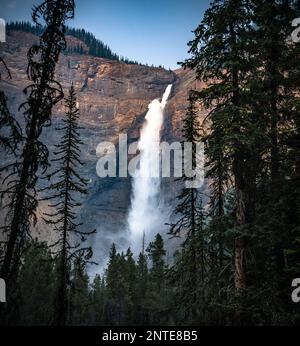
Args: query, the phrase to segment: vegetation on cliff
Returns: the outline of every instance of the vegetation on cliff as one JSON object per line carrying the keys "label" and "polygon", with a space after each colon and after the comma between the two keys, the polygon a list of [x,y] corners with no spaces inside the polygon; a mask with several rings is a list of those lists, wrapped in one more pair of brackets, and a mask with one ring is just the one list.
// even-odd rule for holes
{"label": "vegetation on cliff", "polygon": [[[79,54],[88,54],[92,56],[113,60],[120,61],[129,64],[140,64],[136,61],[133,61],[127,58],[112,52],[109,46],[98,39],[91,33],[83,29],[79,29],[67,27],[66,28],[65,34],[76,38],[84,43],[87,47],[87,52],[83,45],[79,43],[75,46],[67,45],[64,52],[68,54],[74,53]],[[10,30],[12,31],[19,31],[28,32],[38,36],[40,36],[44,29],[42,26],[34,25],[29,22],[9,22],[7,26],[8,34]]]}

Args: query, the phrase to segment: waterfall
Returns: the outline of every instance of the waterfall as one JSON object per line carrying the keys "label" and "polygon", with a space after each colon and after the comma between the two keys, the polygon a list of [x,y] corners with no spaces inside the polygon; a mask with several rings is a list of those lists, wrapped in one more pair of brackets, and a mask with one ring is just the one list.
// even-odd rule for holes
{"label": "waterfall", "polygon": [[159,152],[160,134],[163,123],[163,116],[165,107],[171,91],[172,86],[170,83],[167,87],[162,98],[161,102],[157,99],[153,100],[148,107],[148,111],[145,118],[145,122],[141,130],[140,137],[138,144],[139,156],[140,162],[133,179],[132,186],[131,208],[128,217],[128,226],[130,234],[130,245],[133,251],[136,255],[141,251],[144,241],[148,242],[157,232],[158,234],[165,223],[162,202],[160,198],[160,167]]}

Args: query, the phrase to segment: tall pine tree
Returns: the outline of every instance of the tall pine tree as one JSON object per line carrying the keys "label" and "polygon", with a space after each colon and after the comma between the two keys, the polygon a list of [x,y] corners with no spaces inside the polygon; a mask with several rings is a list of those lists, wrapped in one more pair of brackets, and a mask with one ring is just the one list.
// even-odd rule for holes
{"label": "tall pine tree", "polygon": [[[234,176],[235,201],[235,223],[236,227],[235,248],[235,286],[238,291],[246,288],[245,263],[245,228],[253,219],[256,170],[258,154],[256,147],[256,139],[259,134],[255,117],[250,109],[248,95],[249,85],[249,78],[256,67],[253,57],[252,34],[252,14],[249,1],[238,0],[218,1],[213,2],[210,9],[206,11],[203,21],[195,31],[195,38],[190,44],[190,52],[193,56],[184,63],[184,67],[190,67],[196,70],[198,79],[208,82],[208,87],[203,90],[200,96],[204,105],[211,110],[209,116],[213,126],[219,121],[219,131],[222,127],[225,135],[221,137],[224,142],[221,146],[226,150],[221,154],[227,157],[227,177]],[[215,143],[220,149],[220,143]]]}
{"label": "tall pine tree", "polygon": [[45,29],[40,39],[40,43],[31,47],[28,53],[28,79],[33,82],[23,91],[28,98],[20,107],[24,112],[26,120],[26,135],[20,161],[13,166],[13,172],[8,174],[11,176],[8,187],[5,192],[11,200],[8,207],[7,224],[3,229],[7,235],[7,241],[1,271],[1,277],[5,279],[8,287],[13,279],[17,276],[21,255],[30,231],[30,221],[36,222],[35,211],[38,204],[36,186],[39,173],[48,167],[48,149],[39,139],[44,127],[50,125],[52,108],[63,96],[60,85],[54,78],[55,69],[60,53],[65,47],[65,21],[74,15],[74,1],[48,0],[33,9],[33,22],[40,26],[39,19],[43,19],[45,23]]}
{"label": "tall pine tree", "polygon": [[[191,177],[191,174],[186,174],[186,171],[193,172],[199,168],[199,164],[202,159],[202,152],[199,152],[200,134],[200,128],[197,104],[196,93],[191,91],[189,97],[189,106],[186,114],[183,120],[183,137],[185,142],[192,146],[190,158],[191,162],[185,162],[182,178],[180,179],[183,185],[182,191],[177,198],[178,204],[175,209],[175,213],[178,219],[175,223],[171,225],[169,233],[173,236],[183,235],[184,239],[183,245],[182,256],[177,258],[183,261],[186,268],[184,275],[184,280],[181,280],[182,287],[181,292],[181,300],[186,302],[188,314],[195,316],[197,297],[196,291],[200,289],[200,282],[204,280],[205,264],[204,255],[204,241],[203,226],[204,218],[199,188],[192,185],[196,180],[198,176]],[[182,279],[183,272],[175,271],[180,267],[173,266],[173,282],[176,282],[174,275]],[[191,186],[185,186],[188,182]],[[184,149],[184,141],[182,145]]]}
{"label": "tall pine tree", "polygon": [[57,130],[63,133],[60,143],[56,145],[55,157],[52,162],[56,165],[56,170],[49,176],[55,181],[50,185],[53,195],[49,198],[55,201],[50,206],[56,210],[52,213],[45,213],[46,221],[49,225],[54,225],[54,230],[56,233],[57,240],[53,246],[55,246],[55,253],[57,260],[57,283],[54,324],[61,325],[65,325],[67,320],[68,304],[68,287],[70,270],[78,257],[84,262],[89,261],[92,255],[92,251],[90,247],[82,247],[82,242],[86,240],[86,236],[94,232],[84,232],[79,229],[80,223],[76,222],[77,217],[76,212],[81,203],[76,201],[80,195],[86,193],[86,189],[87,181],[79,175],[78,169],[83,165],[80,159],[80,146],[83,144],[80,138],[78,121],[79,117],[79,110],[76,105],[76,94],[72,84],[68,96],[65,100],[67,110],[65,119],[63,119],[63,126]]}

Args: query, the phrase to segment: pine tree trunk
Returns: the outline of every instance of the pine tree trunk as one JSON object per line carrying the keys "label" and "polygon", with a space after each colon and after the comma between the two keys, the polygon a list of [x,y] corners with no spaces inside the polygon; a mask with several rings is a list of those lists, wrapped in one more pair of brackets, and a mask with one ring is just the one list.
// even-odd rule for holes
{"label": "pine tree trunk", "polygon": [[[239,140],[235,140],[234,147],[235,152],[233,162],[233,174],[235,179],[236,213],[236,219],[235,224],[238,228],[242,226],[246,223],[246,213],[245,206],[246,208],[244,189],[245,191],[244,172],[244,168],[245,168],[243,151],[239,142]],[[235,240],[235,258],[234,262],[235,268],[235,287],[237,291],[245,288],[246,284],[244,264],[244,241],[239,235]],[[238,108],[240,105],[239,74],[237,68],[234,66],[232,69],[232,102],[234,107]],[[240,116],[239,111],[235,111],[233,120],[235,124],[233,130],[235,135],[240,135],[240,125],[239,127]],[[234,47],[236,43],[236,34],[231,26],[230,31]]]}
{"label": "pine tree trunk", "polygon": [[[218,214],[219,222],[224,213],[223,193],[222,176],[222,168],[221,159],[219,159],[218,166]],[[223,230],[223,226],[221,229],[219,228],[218,240],[219,250],[219,265],[221,271],[223,268],[223,262],[224,252],[223,245],[224,239]]]}
{"label": "pine tree trunk", "polygon": [[[244,242],[241,237],[237,237],[235,240],[235,288],[238,290],[244,289],[246,287],[246,283],[244,267]],[[244,225],[246,221],[245,214],[245,205],[243,195],[243,193],[238,186],[240,184],[236,184],[236,198],[237,202],[236,211],[236,226],[239,227]]]}
{"label": "pine tree trunk", "polygon": [[62,252],[62,258],[61,256],[59,267],[60,265],[58,279],[59,283],[56,300],[56,307],[54,319],[54,325],[61,326],[65,326],[66,324],[67,308],[67,290],[66,275],[67,277],[66,268],[66,254],[64,250]]}
{"label": "pine tree trunk", "polygon": [[235,241],[235,287],[238,291],[239,290],[245,289],[246,285],[244,270],[243,261],[243,255],[244,247],[243,240],[240,238],[236,238]]}
{"label": "pine tree trunk", "polygon": [[[280,161],[279,157],[278,134],[278,119],[279,121],[277,102],[279,90],[278,84],[275,79],[277,75],[276,67],[274,62],[271,62],[268,67],[268,73],[271,77],[270,85],[271,97],[270,103],[271,113],[271,117],[270,121],[271,125],[271,186],[271,192],[274,197],[276,203],[279,196],[279,186],[280,178],[279,167]],[[276,270],[280,277],[284,269],[284,257],[282,240],[282,236],[280,232],[276,226],[274,226],[273,234],[274,240],[274,250]],[[274,218],[277,213],[277,208],[275,205],[274,214]],[[275,57],[276,52],[272,52],[271,59]]]}
{"label": "pine tree trunk", "polygon": [[[246,281],[244,263],[244,247],[245,245],[242,236],[238,236],[235,240],[235,261],[234,259],[235,267],[235,288],[238,290],[246,288]],[[236,219],[235,226],[238,228],[243,227],[246,223],[246,209],[245,196],[244,192],[241,188],[236,176],[236,187],[235,185],[236,193]],[[241,173],[239,171],[236,175]]]}
{"label": "pine tree trunk", "polygon": [[[38,129],[38,121],[41,116],[40,112],[43,107],[43,99],[49,78],[50,73],[48,67],[43,69],[39,81],[37,84],[36,98],[29,107],[32,107],[31,113],[32,115],[28,136],[22,155],[23,161],[20,178],[15,195],[16,202],[13,209],[13,214],[8,241],[1,271],[2,278],[5,279],[8,286],[12,277],[17,274],[19,258],[15,258],[14,261],[18,265],[14,265],[14,273],[11,273],[13,257],[14,257],[18,236],[23,232],[21,229],[22,225],[25,221],[23,217],[27,217],[27,212],[25,204],[26,193],[28,183],[30,176],[30,171],[33,160],[38,159],[32,155],[32,149],[40,135],[42,129]],[[53,39],[57,33],[56,32],[54,27],[49,33],[48,44],[45,51],[44,60],[45,58],[44,64],[47,64],[47,57],[51,56],[56,40]],[[53,17],[56,18],[59,11],[58,7],[54,10]],[[30,220],[26,220],[27,223]]]}
{"label": "pine tree trunk", "polygon": [[[24,212],[24,203],[26,195],[26,189],[29,177],[29,172],[30,164],[32,159],[32,155],[31,151],[36,138],[36,127],[38,112],[34,112],[32,119],[29,133],[26,145],[23,152],[23,164],[19,182],[17,187],[16,196],[16,201],[13,212],[13,216],[11,225],[10,232],[5,254],[1,271],[1,276],[6,282],[7,286],[9,286],[11,278],[18,273],[11,273],[12,262],[18,237],[19,235],[22,222],[24,222],[24,215],[21,214]],[[42,90],[44,84],[41,87]],[[42,93],[40,91],[40,96]],[[41,100],[41,97],[38,99]]]}
{"label": "pine tree trunk", "polygon": [[58,293],[57,308],[55,321],[57,325],[62,326],[66,326],[67,314],[67,269],[67,252],[68,230],[69,202],[69,197],[70,183],[69,183],[71,179],[70,174],[71,136],[71,120],[69,119],[68,145],[68,149],[66,161],[65,174],[64,209],[63,232],[62,246],[61,257],[61,264],[59,280]]}

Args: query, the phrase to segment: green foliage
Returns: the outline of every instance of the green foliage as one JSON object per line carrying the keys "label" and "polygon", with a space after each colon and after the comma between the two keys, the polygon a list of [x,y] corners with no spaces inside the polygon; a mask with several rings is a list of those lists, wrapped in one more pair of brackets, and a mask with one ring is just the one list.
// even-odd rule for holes
{"label": "green foliage", "polygon": [[[186,175],[186,169],[195,171],[198,167],[201,153],[197,152],[197,146],[199,145],[201,128],[200,127],[197,109],[197,100],[195,92],[190,92],[189,99],[189,106],[183,120],[183,140],[192,144],[191,155],[191,162],[190,167],[185,167],[181,180],[183,187],[177,198],[178,203],[175,209],[175,214],[178,219],[174,224],[170,225],[170,229],[169,233],[173,236],[183,236],[183,242],[181,251],[178,251],[174,266],[170,270],[169,277],[175,292],[175,297],[181,302],[180,306],[176,304],[177,311],[182,318],[193,322],[197,313],[199,303],[198,294],[204,281],[205,265],[204,217],[204,212],[202,206],[202,200],[200,196],[200,192],[197,188],[184,185],[194,183],[197,177],[190,177]],[[183,310],[182,306],[186,307]]]}
{"label": "green foliage", "polygon": [[[170,317],[169,313],[172,302],[167,284],[167,268],[164,260],[165,252],[162,238],[159,234],[150,245],[148,251],[150,260],[152,265],[149,271],[147,258],[142,252],[136,262],[130,249],[127,250],[126,254],[117,252],[115,245],[112,246],[107,267],[102,278],[97,273],[91,283],[88,275],[84,258],[79,256],[67,269],[69,275],[65,298],[67,303],[66,320],[66,325],[141,325],[169,323]],[[35,242],[24,254],[23,264],[19,279],[19,284],[22,295],[19,304],[18,316],[20,325],[53,325],[53,320],[57,324],[56,300],[60,277],[57,272],[61,265],[59,258],[55,259],[48,249],[47,245]],[[14,319],[11,323],[16,324]]]}
{"label": "green foliage", "polygon": [[134,308],[134,303],[136,279],[136,264],[132,256],[132,252],[128,248],[126,255],[117,253],[114,243],[111,249],[109,263],[106,272],[107,289],[106,294],[107,299],[106,308],[106,320],[108,324],[117,325],[125,325],[126,323],[133,324],[135,323]]}
{"label": "green foliage", "polygon": [[[31,223],[36,223],[36,211],[38,204],[36,185],[40,175],[48,166],[48,147],[41,141],[40,136],[44,128],[50,124],[53,106],[63,98],[63,94],[60,84],[55,79],[55,68],[61,52],[65,46],[65,22],[74,16],[74,1],[47,0],[33,9],[32,18],[36,25],[44,24],[39,43],[32,46],[28,52],[28,63],[27,74],[31,84],[23,90],[27,97],[20,107],[24,114],[26,122],[25,129],[25,135],[22,139],[22,149],[17,161],[7,167],[8,171],[7,175],[4,179],[3,184],[8,180],[6,188],[2,193],[8,198],[7,211],[5,223],[1,230],[6,233],[5,251],[1,262],[1,277],[5,279],[10,294],[15,294],[17,278],[23,252],[30,239],[30,229]],[[14,299],[9,298],[8,310],[14,305]]]}
{"label": "green foliage", "polygon": [[[298,252],[294,257],[298,235],[299,209],[296,205],[299,198],[297,147],[299,129],[297,125],[299,84],[292,75],[300,73],[294,62],[299,49],[287,39],[291,31],[290,23],[299,10],[299,5],[291,1],[241,1],[237,0],[219,1],[215,0],[206,12],[202,22],[195,31],[195,39],[189,43],[191,56],[183,65],[194,69],[199,80],[207,82],[207,86],[194,94],[201,106],[208,111],[203,127],[202,139],[205,143],[206,163],[206,175],[210,182],[210,208],[205,231],[205,262],[208,269],[201,287],[203,300],[198,302],[198,319],[207,323],[246,324],[285,324],[289,318],[291,324],[297,320],[289,295],[293,275],[297,275],[294,269],[299,266]],[[188,254],[183,251],[175,264],[188,269]]]}
{"label": "green foliage", "polygon": [[78,326],[85,325],[89,323],[90,308],[91,300],[89,289],[89,278],[86,272],[85,267],[85,262],[79,258],[75,261],[71,275],[69,297],[69,314],[68,321],[69,319],[69,324]]}
{"label": "green foliage", "polygon": [[166,277],[166,273],[167,267],[166,268],[165,258],[166,252],[164,248],[164,243],[162,238],[160,234],[157,234],[153,242],[150,243],[147,249],[148,256],[151,264],[149,272],[149,277],[146,298],[146,306],[149,313],[149,321],[150,325],[163,325],[168,323],[170,303],[169,299],[172,298],[168,294],[168,290]]}
{"label": "green foliage", "polygon": [[93,325],[104,325],[105,319],[105,311],[106,293],[106,289],[104,277],[101,279],[100,275],[96,273],[96,275],[91,286],[90,295],[90,324]]}
{"label": "green foliage", "polygon": [[[11,115],[7,104],[7,98],[3,90],[0,90],[0,127],[1,131],[0,136],[0,146],[9,153],[13,152],[16,156],[16,151],[18,143],[22,140],[22,132],[19,124],[13,115]],[[0,68],[3,67],[8,77],[11,78],[11,74],[4,61],[0,56]],[[2,76],[0,71],[0,81]]]}
{"label": "green foliage", "polygon": [[144,253],[140,253],[137,263],[136,274],[136,281],[135,304],[135,311],[136,321],[137,325],[144,325],[148,324],[148,311],[146,303],[146,297],[149,278],[149,273],[148,269],[147,258]]}
{"label": "green foliage", "polygon": [[[92,251],[91,247],[83,247],[82,243],[85,241],[87,236],[95,232],[95,231],[88,232],[79,230],[81,224],[76,221],[77,217],[76,212],[81,205],[77,200],[80,194],[86,194],[86,189],[87,181],[79,175],[78,168],[83,165],[80,159],[80,147],[83,143],[80,139],[79,128],[79,110],[76,104],[76,96],[73,84],[69,91],[69,95],[65,100],[66,110],[67,108],[66,116],[63,120],[63,126],[58,129],[62,134],[60,143],[55,146],[56,148],[53,161],[56,165],[56,169],[47,177],[52,179],[53,183],[51,183],[49,188],[53,194],[47,198],[54,201],[50,206],[55,212],[50,213],[44,213],[46,224],[53,225],[57,240],[53,245],[55,248],[54,254],[57,260],[57,275],[58,275],[56,296],[54,324],[62,325],[66,325],[68,309],[74,309],[69,303],[68,290],[70,269],[73,268],[75,280],[81,280],[80,283],[84,284],[85,277],[81,276],[82,268],[92,257]],[[80,317],[74,317],[75,323],[81,323]],[[76,304],[77,295],[71,294],[71,298],[74,299]]]}
{"label": "green foliage", "polygon": [[[92,34],[83,29],[78,29],[66,27],[66,35],[72,36],[82,41],[87,47],[87,51],[80,45],[74,47],[70,46],[66,46],[65,53],[69,54],[74,53],[83,55],[86,54],[93,56],[107,59],[120,61],[129,64],[140,64],[136,61],[133,61],[125,57],[122,57],[115,53],[113,53],[109,46],[105,44],[100,40],[98,39]],[[7,26],[8,34],[10,30],[11,31],[19,31],[28,32],[38,36],[41,35],[43,29],[42,27],[33,25],[29,22],[9,22]]]}
{"label": "green foliage", "polygon": [[50,254],[46,244],[40,244],[35,242],[27,249],[24,255],[22,268],[20,272],[19,283],[21,295],[21,302],[19,311],[21,318],[19,324],[22,325],[48,325],[50,322],[53,315],[53,308],[55,280],[54,261]]}
{"label": "green foliage", "polygon": [[[53,87],[54,68],[60,52],[64,46],[64,20],[72,14],[72,2],[46,1],[34,11],[34,20],[40,12],[46,21],[50,15],[57,15],[60,20],[58,37],[53,38],[54,27],[51,21],[44,29],[24,23],[11,24],[10,29],[20,29],[42,35],[40,45],[29,50],[29,76],[34,83],[26,89],[30,95],[24,105],[27,122],[26,135],[21,165],[15,166],[17,174],[22,169],[20,177],[12,191],[15,196],[12,201],[13,223],[8,227],[10,250],[0,248],[5,259],[2,271],[5,275],[20,271],[19,276],[14,276],[15,288],[9,299],[17,299],[6,318],[6,323],[32,325],[54,324],[87,325],[295,325],[300,323],[298,307],[290,298],[292,279],[298,276],[300,268],[300,155],[299,46],[287,39],[292,29],[290,24],[292,19],[300,16],[300,1],[282,0],[215,0],[206,12],[202,21],[195,31],[195,39],[189,43],[191,56],[183,65],[194,70],[199,81],[207,83],[201,90],[190,91],[189,106],[183,120],[183,139],[192,143],[192,169],[196,164],[196,144],[200,139],[205,145],[208,202],[204,212],[199,190],[183,186],[175,207],[176,222],[170,226],[170,235],[182,238],[182,245],[175,254],[173,263],[167,267],[165,260],[166,252],[162,236],[158,234],[136,260],[130,249],[121,253],[112,245],[106,270],[90,283],[86,268],[91,256],[91,249],[82,247],[82,242],[89,233],[82,232],[77,220],[78,195],[86,193],[86,181],[76,172],[82,163],[80,157],[79,115],[73,85],[66,100],[67,113],[62,128],[62,141],[56,145],[55,161],[56,169],[50,177],[54,212],[47,213],[48,223],[55,228],[57,241],[50,246],[34,242],[28,247],[29,216],[33,217],[37,204],[35,186],[39,170],[48,166],[48,150],[39,140],[39,135],[50,119],[52,106],[62,97],[61,89]],[[86,31],[69,29],[69,33],[85,42],[91,54],[113,59],[119,58]],[[0,93],[2,125],[14,125],[7,108],[5,95]],[[199,124],[198,107],[208,111],[204,122]],[[192,182],[193,178],[184,175],[180,183]],[[82,46],[73,48],[76,53],[83,53]],[[34,58],[39,54],[41,58],[37,63]],[[58,9],[57,3],[66,6]]]}

